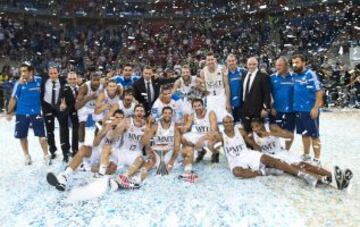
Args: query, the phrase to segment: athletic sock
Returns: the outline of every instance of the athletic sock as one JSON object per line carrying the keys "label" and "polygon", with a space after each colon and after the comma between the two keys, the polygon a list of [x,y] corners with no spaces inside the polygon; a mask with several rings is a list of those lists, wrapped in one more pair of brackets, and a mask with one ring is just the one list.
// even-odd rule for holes
{"label": "athletic sock", "polygon": [[188,164],[186,165],[185,166],[184,171],[187,172],[191,172],[192,170],[192,164]]}
{"label": "athletic sock", "polygon": [[100,165],[99,172],[101,175],[105,175],[106,173],[107,166],[105,165]]}
{"label": "athletic sock", "polygon": [[67,167],[64,173],[68,176],[73,173],[73,169],[71,167]]}

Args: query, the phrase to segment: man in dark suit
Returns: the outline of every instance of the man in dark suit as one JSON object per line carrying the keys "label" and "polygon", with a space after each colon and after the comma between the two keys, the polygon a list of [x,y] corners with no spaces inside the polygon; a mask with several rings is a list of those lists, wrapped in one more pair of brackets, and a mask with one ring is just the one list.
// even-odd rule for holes
{"label": "man in dark suit", "polygon": [[153,75],[153,70],[151,67],[147,66],[143,68],[143,74],[141,78],[136,81],[133,86],[134,96],[136,100],[140,103],[144,105],[147,117],[150,114],[151,108],[153,104],[158,97],[160,92],[160,86],[165,84],[174,83],[178,77],[174,78],[164,79],[159,78],[155,78]]}
{"label": "man in dark suit", "polygon": [[67,83],[63,88],[61,92],[61,98],[60,111],[65,113],[63,114],[68,116],[68,118],[65,118],[66,124],[67,126],[69,118],[71,120],[72,128],[72,141],[71,145],[72,151],[72,156],[74,157],[78,150],[78,133],[79,123],[78,118],[77,111],[75,108],[76,98],[78,94],[77,77],[77,76],[76,72],[72,71],[70,71],[67,75]]}
{"label": "man in dark suit", "polygon": [[63,154],[63,159],[66,163],[68,160],[68,155],[70,147],[69,142],[69,131],[67,121],[68,116],[66,111],[60,111],[61,97],[61,92],[66,83],[65,79],[59,77],[59,69],[58,64],[50,63],[48,70],[48,76],[43,77],[43,82],[41,88],[41,104],[45,123],[47,134],[47,138],[49,146],[49,150],[51,154],[51,159],[55,159],[56,155],[55,153],[57,149],[55,142],[54,134],[55,122],[55,117],[57,118],[59,123],[60,129],[60,142]]}
{"label": "man in dark suit", "polygon": [[245,130],[249,132],[251,131],[251,120],[255,118],[263,118],[267,116],[270,111],[271,107],[270,85],[270,81],[268,75],[261,73],[258,69],[258,60],[254,57],[250,57],[247,62],[247,66],[248,72],[243,82],[243,104],[241,110],[241,119]]}

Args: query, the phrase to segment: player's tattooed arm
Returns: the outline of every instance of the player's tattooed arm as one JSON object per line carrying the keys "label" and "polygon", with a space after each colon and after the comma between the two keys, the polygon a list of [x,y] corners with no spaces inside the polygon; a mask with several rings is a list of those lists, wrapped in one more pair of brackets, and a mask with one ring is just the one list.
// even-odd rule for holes
{"label": "player's tattooed arm", "polygon": [[248,135],[244,129],[240,128],[238,129],[240,133],[244,139],[247,144],[251,146],[254,150],[260,151],[261,149],[261,148],[253,139],[253,138]]}
{"label": "player's tattooed arm", "polygon": [[268,133],[272,136],[278,137],[285,138],[289,139],[293,137],[292,133],[279,127],[278,125],[274,124],[273,123],[270,127],[270,133]]}
{"label": "player's tattooed arm", "polygon": [[75,108],[77,110],[83,107],[90,99],[87,98],[86,95],[88,91],[88,89],[86,85],[85,84],[81,86],[79,90],[79,93],[76,99]]}
{"label": "player's tattooed arm", "polygon": [[103,101],[105,98],[105,97],[104,93],[100,93],[96,100],[95,110],[95,114],[99,114],[106,110],[108,110],[110,107],[111,106],[107,103],[103,103]]}

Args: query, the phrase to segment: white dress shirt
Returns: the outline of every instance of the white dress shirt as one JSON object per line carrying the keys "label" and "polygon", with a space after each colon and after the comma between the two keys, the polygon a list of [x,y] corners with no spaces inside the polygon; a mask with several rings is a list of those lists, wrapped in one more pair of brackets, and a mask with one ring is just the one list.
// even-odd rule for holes
{"label": "white dress shirt", "polygon": [[[48,79],[45,84],[44,99],[44,101],[51,105],[52,96],[52,92],[53,84],[51,79]],[[55,104],[56,102],[57,104],[60,91],[60,83],[59,79],[57,79],[55,85],[55,90],[56,88],[55,95]]]}
{"label": "white dress shirt", "polygon": [[258,71],[258,69],[255,70],[255,71],[251,73],[249,71],[245,78],[243,85],[243,101],[245,101],[246,91],[246,86],[249,79],[250,74],[251,74],[249,87],[249,91],[250,91],[254,80],[256,75]]}

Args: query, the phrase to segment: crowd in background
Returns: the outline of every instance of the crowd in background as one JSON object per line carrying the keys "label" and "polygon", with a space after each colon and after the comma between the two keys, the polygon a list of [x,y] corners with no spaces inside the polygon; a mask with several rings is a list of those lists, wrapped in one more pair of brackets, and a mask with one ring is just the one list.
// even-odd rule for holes
{"label": "crowd in background", "polygon": [[[325,101],[328,106],[359,106],[359,68],[355,67],[351,68],[345,63],[337,60],[334,64],[327,64],[328,59],[327,52],[337,37],[342,34],[346,34],[348,41],[356,41],[359,37],[355,24],[357,20],[355,7],[346,7],[341,11],[328,7],[322,12],[314,12],[314,10],[294,11],[280,17],[264,16],[249,16],[241,19],[234,17],[227,17],[222,19],[204,18],[194,18],[183,21],[173,21],[169,23],[151,23],[140,21],[123,22],[115,26],[71,26],[67,24],[51,25],[45,20],[38,20],[33,23],[1,17],[0,22],[0,56],[17,63],[26,60],[31,60],[39,73],[46,69],[49,59],[53,59],[61,65],[61,74],[65,75],[69,70],[74,70],[85,79],[90,72],[98,71],[111,77],[120,74],[124,64],[131,62],[134,66],[134,74],[140,75],[142,67],[146,65],[152,65],[160,77],[177,74],[181,64],[185,63],[191,66],[192,74],[196,75],[201,67],[202,60],[209,49],[218,54],[217,58],[222,64],[229,53],[234,53],[239,60],[239,64],[245,65],[245,59],[251,56],[258,56],[260,63],[260,68],[269,74],[274,72],[274,64],[272,60],[281,55],[290,56],[295,52],[299,51],[308,55],[310,67],[318,72],[326,90],[327,97]],[[14,81],[18,75],[18,69],[6,64],[2,69],[0,76],[1,96],[1,108],[4,109]],[[346,42],[343,47],[343,53],[349,53],[350,42]]]}

